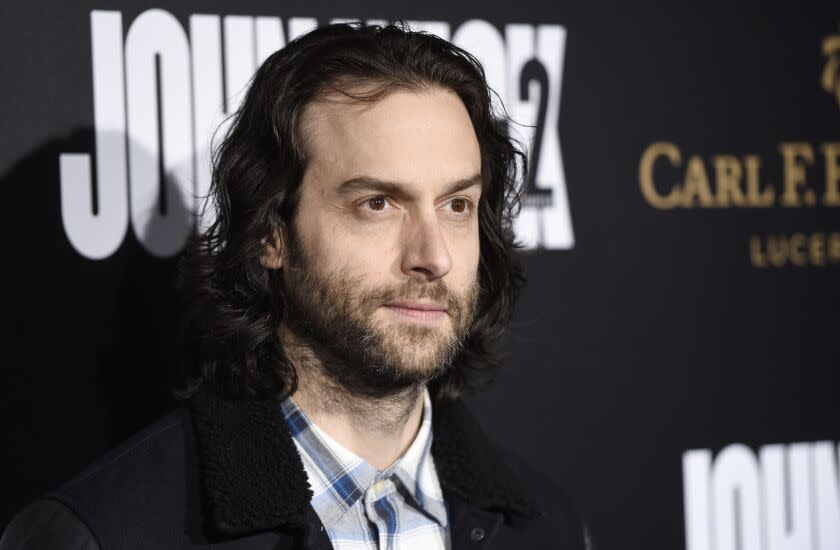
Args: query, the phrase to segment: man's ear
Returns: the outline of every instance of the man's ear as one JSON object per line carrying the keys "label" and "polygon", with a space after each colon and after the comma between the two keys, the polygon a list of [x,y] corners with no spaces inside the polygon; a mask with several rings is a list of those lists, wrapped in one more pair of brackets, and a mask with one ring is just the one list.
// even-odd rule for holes
{"label": "man's ear", "polygon": [[283,267],[285,251],[284,246],[284,241],[281,230],[276,230],[271,240],[266,236],[260,241],[263,248],[263,252],[260,259],[262,264],[266,269],[275,270]]}

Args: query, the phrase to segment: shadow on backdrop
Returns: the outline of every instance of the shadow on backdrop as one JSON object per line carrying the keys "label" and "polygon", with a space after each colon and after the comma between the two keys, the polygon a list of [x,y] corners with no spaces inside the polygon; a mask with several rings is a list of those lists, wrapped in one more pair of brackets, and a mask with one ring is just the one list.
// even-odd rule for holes
{"label": "shadow on backdrop", "polygon": [[[11,282],[7,289],[10,311],[0,400],[4,405],[3,423],[5,464],[0,514],[0,532],[16,511],[41,494],[67,480],[102,453],[175,405],[172,391],[183,382],[189,360],[179,330],[179,303],[175,288],[179,254],[166,258],[155,257],[142,247],[140,240],[158,249],[173,238],[183,239],[183,235],[173,235],[173,228],[193,227],[192,213],[178,192],[167,192],[138,240],[129,224],[120,248],[103,260],[89,260],[77,252],[69,242],[62,223],[60,191],[59,154],[96,151],[92,127],[76,128],[65,137],[50,139],[13,164],[0,178],[11,208],[32,212],[27,218],[18,214],[12,220],[28,219],[25,227],[11,227],[4,231],[5,266]],[[167,176],[164,188],[171,188],[173,181]],[[91,173],[96,182],[93,157]]]}

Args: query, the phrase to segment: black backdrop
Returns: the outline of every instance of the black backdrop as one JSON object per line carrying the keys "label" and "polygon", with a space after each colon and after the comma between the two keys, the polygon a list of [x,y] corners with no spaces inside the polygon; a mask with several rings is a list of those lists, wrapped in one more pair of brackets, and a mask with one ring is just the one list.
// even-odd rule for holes
{"label": "black backdrop", "polygon": [[[2,461],[0,529],[25,502],[70,476],[92,459],[173,405],[167,390],[175,380],[180,349],[175,330],[178,312],[173,286],[178,256],[149,252],[156,228],[154,219],[137,231],[126,222],[124,239],[93,231],[84,238],[115,241],[114,249],[95,260],[72,244],[61,187],[60,154],[87,153],[96,167],[92,55],[92,9],[120,15],[124,35],[141,15],[156,7],[177,19],[190,42],[190,17],[195,14],[278,17],[289,35],[288,18],[313,16],[321,25],[336,17],[447,22],[453,32],[478,18],[499,31],[507,48],[513,43],[511,23],[560,39],[538,63],[533,82],[547,96],[548,114],[540,118],[536,93],[519,95],[535,107],[518,111],[537,126],[544,164],[531,191],[531,216],[542,197],[560,214],[543,218],[540,247],[525,254],[529,284],[522,297],[509,343],[510,364],[487,393],[473,400],[488,433],[567,487],[589,516],[603,549],[840,548],[840,403],[838,399],[840,207],[840,4],[810,2],[794,10],[770,3],[651,2],[427,1],[419,5],[371,0],[344,3],[243,0],[236,2],[166,0],[162,5],[139,2],[6,2],[0,10],[0,81],[3,89],[0,164],[4,197],[2,244],[7,307],[2,384]],[[502,70],[522,70],[510,57]],[[783,477],[772,460],[783,455]],[[98,186],[116,184],[94,175]]]}

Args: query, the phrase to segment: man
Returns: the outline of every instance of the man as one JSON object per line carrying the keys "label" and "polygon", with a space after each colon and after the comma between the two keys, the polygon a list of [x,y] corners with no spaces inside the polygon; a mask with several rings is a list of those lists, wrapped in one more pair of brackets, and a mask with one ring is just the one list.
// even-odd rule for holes
{"label": "man", "polygon": [[489,443],[460,400],[497,362],[498,344],[510,317],[521,279],[511,227],[519,193],[516,149],[495,121],[482,68],[472,56],[439,38],[398,28],[337,25],[312,31],[271,56],[257,72],[245,100],[214,158],[212,197],[217,212],[213,225],[192,243],[184,258],[183,284],[189,296],[191,328],[197,333],[202,364],[189,404],[122,445],[76,479],[23,511],[5,533],[1,550],[24,548],[308,548],[312,549],[583,548],[583,526],[559,489]]}

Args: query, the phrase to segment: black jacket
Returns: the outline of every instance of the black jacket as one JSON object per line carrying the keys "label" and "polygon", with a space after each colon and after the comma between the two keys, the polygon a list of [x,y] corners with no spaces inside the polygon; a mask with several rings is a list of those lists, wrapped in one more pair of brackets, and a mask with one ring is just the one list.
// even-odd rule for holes
{"label": "black jacket", "polygon": [[[0,542],[0,550],[65,549],[91,550],[174,549],[299,549],[324,550],[332,548],[326,532],[310,505],[311,493],[302,463],[275,401],[233,401],[220,399],[208,393],[198,393],[188,407],[177,410],[122,444],[66,485],[29,506],[16,516]],[[542,549],[578,550],[589,547],[583,524],[561,491],[516,459],[501,452],[489,442],[461,402],[434,409],[432,453],[448,509],[453,549]]]}

